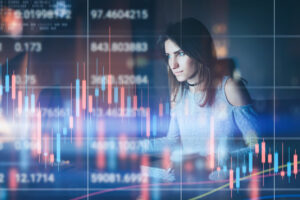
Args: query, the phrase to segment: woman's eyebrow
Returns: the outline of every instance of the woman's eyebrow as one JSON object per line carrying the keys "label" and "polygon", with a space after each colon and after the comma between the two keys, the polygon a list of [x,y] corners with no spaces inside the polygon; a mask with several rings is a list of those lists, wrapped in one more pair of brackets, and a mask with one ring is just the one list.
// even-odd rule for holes
{"label": "woman's eyebrow", "polygon": [[[173,54],[177,54],[181,51],[183,50],[179,49],[178,50],[173,52]],[[171,53],[165,52],[165,54],[169,54]]]}
{"label": "woman's eyebrow", "polygon": [[176,51],[172,53],[177,54],[183,50],[179,49]]}

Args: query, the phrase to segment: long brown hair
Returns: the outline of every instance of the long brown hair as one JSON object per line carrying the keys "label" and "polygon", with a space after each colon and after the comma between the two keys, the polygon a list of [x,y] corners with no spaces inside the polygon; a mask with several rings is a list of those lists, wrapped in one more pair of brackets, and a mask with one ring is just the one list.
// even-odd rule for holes
{"label": "long brown hair", "polygon": [[[165,41],[169,39],[175,43],[190,57],[196,60],[198,64],[196,69],[200,72],[199,75],[199,80],[204,83],[204,87],[205,97],[200,106],[211,105],[213,104],[215,96],[215,74],[216,54],[214,44],[211,36],[209,32],[205,26],[199,21],[193,18],[188,18],[181,21],[182,22],[177,22],[168,26],[165,35],[161,36],[159,41],[163,55],[165,55],[165,48],[164,50]],[[187,86],[186,82],[178,82],[176,78],[168,66],[168,72],[169,84],[171,88],[171,102],[175,102],[178,94],[182,95]]]}

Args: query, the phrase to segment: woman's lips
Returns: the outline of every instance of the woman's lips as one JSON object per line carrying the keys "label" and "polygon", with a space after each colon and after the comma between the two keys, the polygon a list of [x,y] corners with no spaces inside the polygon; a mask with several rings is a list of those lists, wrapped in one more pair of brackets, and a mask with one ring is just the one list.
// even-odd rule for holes
{"label": "woman's lips", "polygon": [[175,75],[178,75],[182,73],[184,71],[177,71],[179,72],[174,72]]}

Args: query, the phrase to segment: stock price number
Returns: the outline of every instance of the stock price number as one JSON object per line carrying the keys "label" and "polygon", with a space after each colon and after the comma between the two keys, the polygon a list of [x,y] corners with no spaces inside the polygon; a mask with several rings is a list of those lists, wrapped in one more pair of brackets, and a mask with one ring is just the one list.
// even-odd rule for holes
{"label": "stock price number", "polygon": [[54,183],[55,181],[55,179],[54,174],[40,173],[29,173],[31,174],[23,173],[17,173],[16,176],[16,180],[17,182],[22,184],[39,183]]}
{"label": "stock price number", "polygon": [[40,53],[42,50],[42,43],[40,42],[15,42],[14,47],[15,52],[19,53],[24,52],[31,52]]}
{"label": "stock price number", "polygon": [[31,75],[32,74],[28,75],[15,75],[16,79],[16,84],[19,85],[27,84],[30,85],[35,85],[37,82],[36,76],[35,75]]}
{"label": "stock price number", "polygon": [[56,9],[52,10],[40,9],[26,9],[24,10],[16,10],[15,15],[16,17],[25,19],[26,20],[36,19],[43,20],[64,19],[69,20],[70,20],[72,15],[72,14],[71,10],[67,9]]}
{"label": "stock price number", "polygon": [[[146,42],[113,42],[111,45],[110,51],[113,52],[134,52],[143,53],[148,51],[148,43]],[[90,45],[91,52],[108,52],[109,50],[109,44],[106,42],[91,42],[91,47]]]}
{"label": "stock price number", "polygon": [[130,20],[147,20],[149,16],[148,10],[146,9],[125,9],[127,10],[121,9],[112,9],[107,10],[99,9],[94,9],[90,11],[91,17],[94,20],[106,19],[121,20],[125,19]]}
{"label": "stock price number", "polygon": [[[148,76],[146,75],[118,75],[117,77],[113,75],[111,75],[111,78],[112,84],[132,85],[135,85],[148,84]],[[102,80],[103,76],[91,75],[91,84],[94,85],[98,85],[102,84]],[[105,76],[106,85],[108,80],[107,76]]]}
{"label": "stock price number", "polygon": [[114,183],[121,183],[125,184],[134,183],[141,183],[142,181],[142,175],[139,173],[127,173],[123,174],[119,173],[92,173],[91,176],[91,183],[105,183],[109,184]]}

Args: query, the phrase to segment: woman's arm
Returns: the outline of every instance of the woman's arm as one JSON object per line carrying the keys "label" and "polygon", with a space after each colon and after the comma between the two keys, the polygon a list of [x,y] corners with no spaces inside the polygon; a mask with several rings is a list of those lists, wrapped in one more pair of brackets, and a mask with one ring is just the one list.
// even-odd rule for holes
{"label": "woman's arm", "polygon": [[249,94],[242,81],[237,81],[231,78],[229,78],[226,83],[225,86],[225,94],[228,101],[232,106],[233,104],[233,110],[235,121],[239,129],[242,133],[245,141],[248,146],[252,148],[254,147],[255,143],[257,143],[257,135],[258,137],[260,131],[259,124],[258,116],[251,104],[252,102],[251,98]]}

